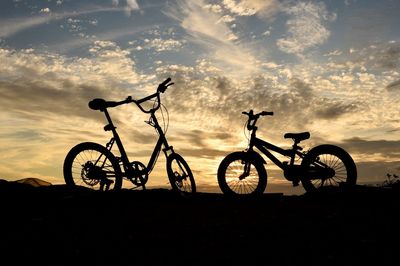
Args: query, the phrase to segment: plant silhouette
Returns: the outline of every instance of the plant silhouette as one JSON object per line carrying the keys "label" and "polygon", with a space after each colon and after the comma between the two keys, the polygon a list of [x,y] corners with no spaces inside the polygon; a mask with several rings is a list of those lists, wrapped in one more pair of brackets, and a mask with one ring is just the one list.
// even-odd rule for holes
{"label": "plant silhouette", "polygon": [[[357,171],[356,166],[351,156],[344,150],[337,146],[326,144],[317,146],[304,153],[298,143],[311,137],[309,132],[295,133],[286,133],[283,138],[291,138],[294,142],[291,149],[284,149],[256,137],[257,128],[256,124],[259,119],[264,116],[272,116],[274,112],[268,112],[264,111],[256,114],[252,110],[241,113],[248,117],[246,124],[247,129],[251,131],[251,135],[248,148],[243,151],[234,152],[226,156],[221,162],[218,169],[218,183],[223,193],[230,196],[234,196],[259,195],[263,193],[267,185],[267,173],[264,165],[266,162],[260,154],[260,153],[254,150],[255,147],[266,156],[283,171],[285,178],[296,186],[301,182],[307,192],[313,192],[324,186],[338,186],[344,184],[351,186],[356,184],[357,176]],[[287,157],[289,161],[281,161],[270,152],[271,150]],[[301,164],[295,164],[297,158],[301,158]]]}
{"label": "plant silhouette", "polygon": [[400,180],[398,175],[394,174],[387,173],[386,176],[387,179],[382,183],[382,187],[392,187],[399,186],[400,184]]}
{"label": "plant silhouette", "polygon": [[[166,89],[175,83],[170,83],[171,79],[168,78],[158,86],[157,91],[153,94],[138,100],[134,100],[131,96],[122,101],[116,102],[97,98],[89,102],[89,108],[103,112],[108,123],[104,128],[105,131],[110,131],[114,135],[105,146],[91,142],[85,142],[77,145],[70,150],[65,159],[63,169],[64,177],[66,184],[72,186],[81,185],[100,190],[120,189],[124,178],[132,182],[134,188],[141,187],[144,189],[150,173],[154,167],[161,149],[166,157],[166,167],[169,180],[171,185],[174,190],[186,195],[192,194],[196,192],[196,184],[191,170],[183,157],[174,151],[173,146],[170,146],[166,138],[165,133],[159,124],[155,113],[161,107],[160,97],[160,93],[164,93]],[[143,113],[150,114],[150,118],[146,123],[155,128],[159,136],[147,166],[138,161],[129,161],[126,151],[113,123],[107,109],[130,103],[135,103]],[[154,99],[154,103],[150,109],[146,110],[142,105],[143,103]],[[120,154],[119,158],[110,151],[115,143],[116,144]]]}

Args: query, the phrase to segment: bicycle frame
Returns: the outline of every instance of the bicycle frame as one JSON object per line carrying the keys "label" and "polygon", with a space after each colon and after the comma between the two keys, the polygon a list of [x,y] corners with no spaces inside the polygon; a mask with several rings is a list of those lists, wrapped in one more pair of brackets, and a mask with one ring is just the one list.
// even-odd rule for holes
{"label": "bicycle frame", "polygon": [[[301,165],[296,165],[294,164],[296,156],[299,156],[303,160],[307,153],[299,152],[303,149],[297,144],[299,143],[295,141],[291,149],[284,149],[256,137],[256,132],[258,128],[254,124],[251,125],[252,131],[251,137],[249,145],[248,151],[254,152],[254,146],[259,150],[266,156],[276,165],[283,170],[285,174],[285,178],[290,181],[297,183],[292,175],[294,169],[296,174],[300,173],[305,176],[312,178],[320,176],[328,176],[332,174],[329,170],[327,172],[327,165],[318,161],[313,168],[302,169]],[[282,162],[275,156],[270,152],[270,150],[274,151],[280,154],[290,158],[290,162]],[[250,169],[245,169],[245,175],[247,175]]]}
{"label": "bicycle frame", "polygon": [[[104,111],[108,124],[104,128],[105,131],[112,131],[113,136],[106,146],[110,151],[115,141],[121,155],[120,159],[122,163],[123,167],[123,176],[129,178],[134,178],[134,170],[129,160],[125,149],[108,112],[106,108]],[[160,151],[163,150],[166,157],[167,157],[174,152],[173,147],[169,145],[164,133],[159,124],[154,112],[151,112],[151,118],[149,124],[155,128],[159,135],[159,138],[155,146],[146,168],[146,174],[149,174],[154,167],[158,157]],[[170,154],[167,152],[170,151]],[[164,148],[161,147],[164,146]]]}
{"label": "bicycle frame", "polygon": [[283,170],[285,170],[287,165],[282,162],[275,156],[268,150],[270,150],[274,151],[280,154],[290,158],[289,166],[295,165],[294,164],[294,163],[296,155],[302,158],[305,156],[304,153],[300,152],[297,143],[294,144],[291,149],[284,149],[274,145],[266,141],[260,139],[256,137],[257,126],[256,128],[255,126],[252,132],[248,151],[252,151],[254,150],[254,146],[259,150],[266,156],[276,165]]}

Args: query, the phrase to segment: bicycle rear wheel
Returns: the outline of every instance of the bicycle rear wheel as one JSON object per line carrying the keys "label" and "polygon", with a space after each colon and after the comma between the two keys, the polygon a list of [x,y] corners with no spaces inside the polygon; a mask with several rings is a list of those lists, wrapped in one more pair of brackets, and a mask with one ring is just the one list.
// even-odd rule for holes
{"label": "bicycle rear wheel", "polygon": [[77,186],[82,186],[97,190],[119,190],[122,185],[122,176],[119,164],[115,156],[110,151],[100,144],[89,142],[85,142],[77,145],[71,149],[64,160],[63,171],[65,181],[67,185],[72,187]]}
{"label": "bicycle rear wheel", "polygon": [[303,186],[307,192],[312,192],[323,187],[338,187],[342,185],[351,186],[356,185],[357,175],[357,168],[351,156],[343,149],[337,146],[331,145],[320,145],[310,150],[302,162],[302,166],[306,171],[319,168],[328,170],[331,174],[327,176],[322,175],[311,177],[313,178],[302,177],[301,181]]}
{"label": "bicycle rear wheel", "polygon": [[194,178],[191,170],[187,163],[182,156],[176,153],[174,153],[167,157],[167,172],[169,180],[173,190],[179,192],[183,194],[194,194],[196,191],[196,186]]}

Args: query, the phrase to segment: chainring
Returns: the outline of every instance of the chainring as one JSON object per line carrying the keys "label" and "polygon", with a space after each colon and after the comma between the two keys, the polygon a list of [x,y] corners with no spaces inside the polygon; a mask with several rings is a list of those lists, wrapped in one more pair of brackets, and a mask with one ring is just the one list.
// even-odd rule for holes
{"label": "chainring", "polygon": [[138,186],[142,186],[146,184],[148,180],[148,175],[146,166],[142,163],[138,161],[134,161],[130,163],[134,171],[134,176],[130,180],[134,185]]}

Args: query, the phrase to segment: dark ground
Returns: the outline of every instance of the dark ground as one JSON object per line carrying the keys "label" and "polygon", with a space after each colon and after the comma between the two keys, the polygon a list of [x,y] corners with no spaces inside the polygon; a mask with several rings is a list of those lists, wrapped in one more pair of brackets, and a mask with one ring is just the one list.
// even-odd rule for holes
{"label": "dark ground", "polygon": [[0,256],[2,265],[84,265],[283,265],[333,265],[360,264],[400,265],[400,190],[359,187],[351,191],[329,191],[315,195],[287,196],[266,194],[258,199],[234,200],[228,199],[221,194],[199,193],[196,197],[189,199],[183,198],[167,190],[124,191],[103,193],[80,188],[73,191],[61,185],[45,187],[32,187],[28,185],[2,182],[0,186],[1,217]]}

